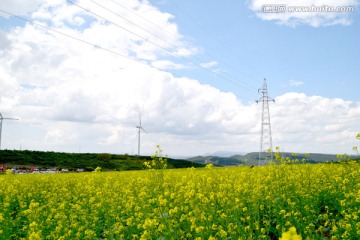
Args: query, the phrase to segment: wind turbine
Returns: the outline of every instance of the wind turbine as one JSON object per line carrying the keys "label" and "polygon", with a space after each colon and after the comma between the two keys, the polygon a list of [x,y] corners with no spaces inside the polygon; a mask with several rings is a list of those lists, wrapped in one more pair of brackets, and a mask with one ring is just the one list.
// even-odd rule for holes
{"label": "wind turbine", "polygon": [[20,119],[12,118],[4,118],[0,112],[0,151],[1,149],[1,143],[2,129],[2,124],[3,120],[18,120]]}
{"label": "wind turbine", "polygon": [[145,132],[146,133],[148,132],[142,127],[141,120],[141,113],[139,109],[139,125],[135,127],[138,128],[138,156],[140,156],[140,140],[141,130]]}

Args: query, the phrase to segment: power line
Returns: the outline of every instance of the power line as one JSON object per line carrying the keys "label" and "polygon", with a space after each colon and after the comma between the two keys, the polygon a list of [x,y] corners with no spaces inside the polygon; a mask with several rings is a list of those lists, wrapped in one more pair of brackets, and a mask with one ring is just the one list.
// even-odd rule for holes
{"label": "power line", "polygon": [[145,18],[139,14],[136,13],[136,12],[129,8],[124,6],[121,4],[113,0],[109,0],[118,6],[122,8],[127,10],[138,17],[149,23],[165,32],[166,32],[170,35],[176,37],[177,37],[177,36],[165,29],[149,20]]}
{"label": "power line", "polygon": [[[156,69],[160,71],[164,71],[161,69],[151,65],[146,62],[141,61],[122,54],[113,50],[106,48],[100,46],[79,38],[60,31],[46,26],[20,16],[16,15],[4,10],[0,9],[0,11],[11,16],[32,24],[33,25],[43,28],[47,30],[67,37],[74,40],[78,41],[82,43],[96,48],[116,55],[120,56],[129,60],[131,60],[146,66]],[[187,76],[184,76],[171,72],[173,75],[181,78]]]}
{"label": "power line", "polygon": [[37,23],[33,21],[8,12],[4,10],[0,9],[0,11],[13,17],[15,17],[26,22],[28,22],[34,25],[59,34],[80,42],[91,46],[108,52],[128,59],[142,64],[148,66],[152,67],[156,69],[160,70],[162,70],[150,65],[147,63],[127,56],[117,52],[110,49],[105,48],[87,41],[73,36],[68,34],[54,29],[41,24]]}
{"label": "power line", "polygon": [[[170,42],[153,33],[149,31],[145,28],[124,17],[110,9],[100,4],[99,3],[92,0],[89,0],[89,1],[106,10],[117,16],[126,21],[136,26],[146,32],[159,39],[160,39],[173,47],[177,48],[177,46],[176,46]],[[68,2],[77,6],[80,7],[80,6],[71,1],[67,0]],[[81,7],[84,11],[85,9]],[[99,17],[101,16],[97,15],[95,15]],[[93,13],[89,11],[89,12],[93,14]],[[110,22],[113,24],[115,23]],[[88,11],[87,9],[86,11]],[[143,19],[145,19],[144,17]],[[108,19],[107,21],[109,21]]]}
{"label": "power line", "polygon": [[208,71],[207,69],[193,62],[178,54],[173,52],[174,51],[169,50],[154,42],[149,40],[149,39],[138,34],[120,25],[115,23],[104,17],[100,16],[100,15],[95,13],[90,10],[83,7],[69,0],[66,1],[71,4],[72,4],[85,11],[112,24],[134,35],[142,39],[143,40],[152,44],[163,50],[169,54],[182,59],[190,63],[198,66]]}
{"label": "power line", "polygon": [[[119,3],[113,0],[109,0],[112,2],[118,6],[119,6],[127,10],[138,17],[158,28],[172,36],[176,37],[177,36],[170,32],[158,25],[154,23],[140,15],[135,12],[131,9],[126,7]],[[217,60],[216,61],[221,63],[234,70],[239,73],[252,79],[257,81],[257,79],[249,74],[245,73],[246,72],[241,71],[225,62],[222,60],[218,61],[220,60],[218,59],[214,56],[212,54],[206,53],[206,55],[207,55],[213,59]],[[221,46],[225,48],[223,44],[220,42],[218,42]],[[250,90],[254,90],[255,88],[248,85],[249,86],[253,89]],[[194,21],[196,23],[197,23],[199,27],[201,25]],[[95,1],[91,0],[89,1],[93,2]],[[175,5],[174,3],[171,4]],[[193,18],[188,17],[191,19]],[[122,15],[121,18],[123,18]],[[176,5],[175,7],[177,7]],[[217,40],[216,38],[215,40]],[[231,50],[230,52],[232,52]]]}
{"label": "power line", "polygon": [[[205,67],[201,66],[201,64],[196,63],[172,51],[165,48],[158,44],[154,42],[149,40],[149,39],[142,36],[120,25],[115,23],[104,17],[100,16],[100,15],[73,2],[69,0],[67,0],[67,2],[87,12],[104,20],[136,36],[158,47],[163,50],[167,53],[174,56],[179,58],[198,67],[219,77],[236,84],[242,87],[252,91],[255,90],[248,87],[247,86],[227,77],[216,72],[212,71]],[[202,60],[199,59],[195,57],[191,57],[201,62]],[[138,25],[134,23],[129,20],[126,21],[128,21],[138,26]],[[151,35],[153,35],[159,38],[159,37],[153,34]],[[165,42],[166,40],[161,39]],[[109,10],[113,13],[114,13],[113,11]],[[120,16],[119,15],[115,13],[116,15]],[[96,4],[100,6],[102,5]],[[174,45],[170,43],[170,44],[174,46]],[[103,7],[106,9],[108,8]]]}
{"label": "power line", "polygon": [[[110,53],[115,54],[122,57],[136,62],[161,71],[163,71],[163,69],[158,68],[149,64],[149,63],[132,58],[115,51],[90,42],[71,35],[60,31],[41,24],[23,17],[16,15],[4,10],[0,9],[0,11],[11,16],[32,24],[33,25],[40,27],[47,30],[67,37],[74,40],[78,41],[82,43],[96,48]],[[197,65],[201,68],[222,78],[229,81],[234,83],[240,85],[238,82],[215,73],[197,64],[195,65]],[[174,76],[181,77],[186,77],[175,73],[171,72]],[[245,99],[251,100],[252,99],[243,96],[243,98],[247,98]],[[189,60],[183,59],[185,60],[189,62]],[[142,39],[146,40],[147,39],[142,38]]]}
{"label": "power line", "polygon": [[[212,34],[197,21],[193,18],[176,4],[172,1],[168,1],[170,4],[176,8],[185,16],[196,25],[205,33],[208,35],[210,35]],[[243,62],[247,62],[246,61],[236,54],[235,53],[235,52],[230,49],[217,38],[215,37],[213,38],[219,45],[219,46],[226,50],[230,53],[235,56]],[[257,78],[249,74],[239,70],[231,65],[223,61],[221,61],[222,63],[231,68],[239,73],[252,79],[256,81],[257,81]],[[256,89],[255,87],[251,86],[251,88]],[[209,56],[211,56],[210,53]]]}

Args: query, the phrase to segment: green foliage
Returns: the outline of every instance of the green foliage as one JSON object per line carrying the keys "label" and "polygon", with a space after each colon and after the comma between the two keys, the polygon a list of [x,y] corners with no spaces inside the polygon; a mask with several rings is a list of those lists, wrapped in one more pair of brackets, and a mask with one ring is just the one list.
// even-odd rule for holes
{"label": "green foliage", "polygon": [[[246,166],[258,165],[259,152],[251,152],[253,153],[248,153],[244,155],[236,155],[228,157],[206,156],[200,156],[189,158],[188,160],[198,163],[204,164],[211,163],[215,166],[231,166],[248,165]],[[307,163],[318,164],[316,163],[334,162],[338,161],[335,154],[326,154],[312,153],[311,155],[308,153],[297,153],[295,154],[287,152],[280,152],[279,154],[283,157],[292,160],[299,159],[300,164],[304,158]],[[269,160],[271,156],[270,153],[264,154]]]}
{"label": "green foliage", "polygon": [[[245,165],[246,163],[246,159],[243,157],[245,156],[235,155],[237,156],[228,157],[208,156],[198,156],[187,159],[196,163],[204,164],[211,163],[215,166],[232,166]],[[258,157],[258,152],[257,155]]]}
{"label": "green foliage", "polygon": [[[346,154],[337,154],[337,159],[338,157],[339,162],[348,162],[354,160],[358,161],[360,160],[360,156],[359,151],[357,146],[353,146],[352,149],[352,150],[356,152],[356,156],[355,158]],[[356,136],[356,139],[360,140],[360,134],[359,132]]]}
{"label": "green foliage", "polygon": [[164,158],[162,155],[162,150],[159,145],[156,146],[157,149],[153,155],[151,157],[151,161],[144,162],[144,166],[148,169],[166,169],[167,167],[167,156],[166,154]]}
{"label": "green foliage", "polygon": [[92,167],[85,167],[85,171],[89,171],[90,172],[94,171],[94,168]]}
{"label": "green foliage", "polygon": [[102,153],[97,156],[97,157],[100,161],[109,162],[110,162],[111,158],[112,160],[112,155],[107,153]]}
{"label": "green foliage", "polygon": [[[87,171],[94,171],[95,168],[99,166],[104,170],[139,170],[144,169],[144,162],[153,160],[150,156],[133,156],[126,154],[122,155],[103,153],[98,154],[94,153],[70,153],[52,152],[32,151],[26,150],[22,151],[16,150],[0,150],[0,165],[13,166],[17,166],[27,168],[35,167],[44,168],[67,168],[71,171],[75,171],[79,168],[85,169]],[[192,161],[178,160],[167,158],[167,168],[178,168],[199,167],[203,167],[204,165],[191,162]]]}
{"label": "green foliage", "polygon": [[310,157],[310,154],[306,153],[304,158],[302,158],[300,162],[299,158],[298,158],[295,153],[291,153],[291,155],[286,156],[282,156],[281,152],[280,151],[280,147],[276,147],[276,152],[274,152],[275,161],[270,164],[297,164],[301,162],[301,163],[305,163],[307,162],[307,158]]}
{"label": "green foliage", "polygon": [[211,169],[215,166],[211,163],[210,163],[206,165],[205,168],[206,169]]}
{"label": "green foliage", "polygon": [[[358,147],[356,146],[354,146],[353,149],[357,154],[358,157],[360,157],[359,150],[358,152]],[[360,139],[360,133],[358,133],[356,137],[359,141]]]}

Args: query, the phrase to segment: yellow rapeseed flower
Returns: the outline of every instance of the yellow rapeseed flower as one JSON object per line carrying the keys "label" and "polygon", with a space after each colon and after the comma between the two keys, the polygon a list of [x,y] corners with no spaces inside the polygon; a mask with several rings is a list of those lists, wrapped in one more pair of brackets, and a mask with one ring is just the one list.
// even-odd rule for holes
{"label": "yellow rapeseed flower", "polygon": [[290,227],[290,229],[286,232],[282,233],[282,235],[279,240],[302,240],[302,239],[301,235],[297,234],[296,229],[295,227]]}
{"label": "yellow rapeseed flower", "polygon": [[29,240],[41,240],[42,239],[39,233],[39,232],[34,233],[36,232],[32,233],[29,235]]}

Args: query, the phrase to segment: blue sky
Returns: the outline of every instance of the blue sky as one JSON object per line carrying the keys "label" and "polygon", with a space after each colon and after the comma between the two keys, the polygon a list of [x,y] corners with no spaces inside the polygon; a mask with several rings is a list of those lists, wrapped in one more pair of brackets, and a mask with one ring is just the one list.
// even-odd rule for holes
{"label": "blue sky", "polygon": [[[4,122],[1,148],[51,151],[86,152],[137,153],[137,130],[140,109],[143,126],[149,134],[142,134],[141,154],[151,154],[159,143],[170,156],[192,156],[219,151],[250,152],[259,150],[261,107],[254,102],[261,97],[256,89],[262,87],[263,77],[267,79],[269,95],[277,101],[270,106],[274,146],[282,146],[285,150],[295,152],[352,153],[352,146],[357,144],[355,137],[359,130],[360,108],[358,66],[360,31],[359,0],[321,1],[328,6],[354,6],[352,13],[302,12],[263,13],[260,8],[266,4],[274,4],[271,0],[229,1],[221,4],[217,1],[140,0],[78,1],[71,5],[64,0],[9,1],[0,2],[0,10],[37,22],[37,26],[0,12],[0,112],[6,117],[15,117],[21,120]],[[303,6],[312,6],[313,0],[302,1]],[[292,6],[290,1],[283,0],[287,7]],[[47,25],[51,30],[39,26]]]}
{"label": "blue sky", "polygon": [[[349,100],[360,100],[356,90],[360,88],[360,82],[357,75],[358,57],[360,50],[360,24],[359,10],[349,16],[352,22],[349,26],[338,25],[319,27],[304,25],[293,27],[278,24],[274,21],[264,21],[256,17],[254,12],[248,7],[249,3],[234,1],[228,1],[224,4],[219,4],[215,1],[198,1],[194,2],[186,1],[152,1],[158,7],[174,15],[174,20],[189,39],[204,49],[206,55],[201,57],[206,60],[209,55],[221,60],[235,68],[239,73],[219,63],[219,67],[226,70],[231,77],[240,84],[244,83],[255,89],[261,85],[262,78],[267,77],[271,93],[274,97],[290,91],[300,91],[308,94],[334,98],[338,97]],[[256,92],[236,87],[234,92],[240,98],[256,98]],[[224,84],[222,80],[215,78],[208,81],[213,85],[228,92],[235,87],[231,84]],[[289,84],[291,80],[304,83],[300,86],[296,87]],[[206,83],[209,76],[202,77]],[[247,74],[255,78],[248,78]],[[213,60],[210,56],[209,61]]]}

